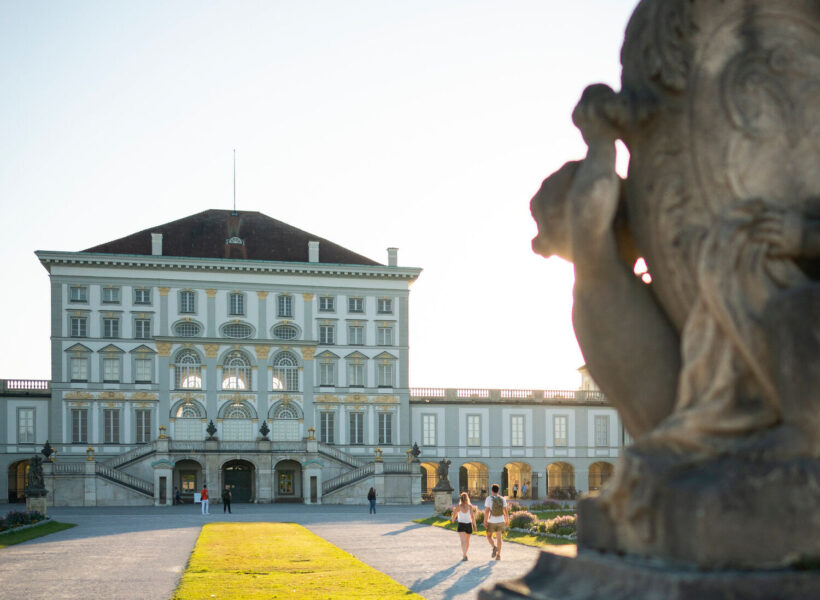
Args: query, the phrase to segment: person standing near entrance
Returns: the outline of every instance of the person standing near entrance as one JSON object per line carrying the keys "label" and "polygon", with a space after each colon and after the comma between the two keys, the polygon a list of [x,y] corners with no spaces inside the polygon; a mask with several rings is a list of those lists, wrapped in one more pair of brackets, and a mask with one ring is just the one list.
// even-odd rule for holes
{"label": "person standing near entrance", "polygon": [[227,510],[227,513],[231,514],[231,502],[232,496],[229,485],[225,485],[224,491],[222,492],[223,510],[223,515]]}
{"label": "person standing near entrance", "polygon": [[518,482],[516,481],[513,486],[513,498],[516,499],[517,499],[519,486],[518,487]]}
{"label": "person standing near entrance", "polygon": [[201,507],[203,515],[209,515],[209,505],[207,484],[203,484],[203,487],[201,491]]}
{"label": "person standing near entrance", "polygon": [[528,482],[525,481],[521,489],[521,495],[522,499],[523,499],[527,498],[528,488]]}
{"label": "person standing near entrance", "polygon": [[[509,517],[506,499],[499,495],[499,485],[494,483],[491,487],[491,495],[486,498],[485,503],[485,518],[484,520],[487,533],[487,539],[492,548],[492,556],[497,560],[501,560],[501,549],[503,532],[509,524]],[[492,541],[495,534],[496,542]]]}
{"label": "person standing near entrance", "polygon": [[370,505],[369,514],[376,514],[376,494],[375,490],[372,486],[368,493],[367,497]]}

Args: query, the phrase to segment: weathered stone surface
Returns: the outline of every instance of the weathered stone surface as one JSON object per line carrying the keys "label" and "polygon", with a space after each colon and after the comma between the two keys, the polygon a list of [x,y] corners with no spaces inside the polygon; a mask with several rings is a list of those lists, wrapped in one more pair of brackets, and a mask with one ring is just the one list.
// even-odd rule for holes
{"label": "weathered stone surface", "polygon": [[[628,26],[622,52],[622,88],[618,93],[603,85],[588,86],[572,115],[589,149],[584,161],[569,163],[546,180],[530,206],[540,229],[532,248],[545,256],[557,254],[575,263],[573,324],[590,372],[616,408],[635,441],[599,498],[581,503],[579,547],[649,559],[669,568],[748,569],[767,582],[764,571],[815,563],[820,556],[820,469],[820,168],[820,4],[815,0],[641,0]],[[715,572],[709,576],[727,596],[745,597],[753,588]],[[622,182],[614,171],[615,139],[623,140],[630,152],[629,176]],[[652,280],[647,286],[631,273],[635,258],[644,257]],[[679,597],[707,597],[707,589],[675,584]],[[622,584],[630,567],[614,559],[606,566]],[[533,597],[552,597],[554,585],[532,593]]]}
{"label": "weathered stone surface", "polygon": [[738,598],[746,600],[800,600],[820,597],[820,574],[815,571],[804,571],[787,569],[762,571],[719,571],[705,572],[670,568],[650,561],[631,560],[587,551],[579,554],[577,558],[567,558],[546,552],[542,553],[532,572],[520,579],[506,582],[479,593],[479,600],[511,600],[523,598],[536,598],[540,600],[684,600],[693,599],[704,600]]}

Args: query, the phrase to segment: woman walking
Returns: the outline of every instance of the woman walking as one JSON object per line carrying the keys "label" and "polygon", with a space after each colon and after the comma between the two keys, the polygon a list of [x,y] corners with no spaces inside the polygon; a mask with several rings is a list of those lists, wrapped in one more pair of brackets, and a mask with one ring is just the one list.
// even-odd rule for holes
{"label": "woman walking", "polygon": [[367,497],[370,505],[369,514],[376,514],[376,494],[375,490],[372,486],[368,493]]}
{"label": "woman walking", "polygon": [[469,548],[470,538],[473,531],[477,529],[475,517],[476,511],[476,507],[471,504],[469,496],[465,491],[460,494],[460,501],[453,509],[451,518],[451,522],[458,521],[457,531],[459,532],[460,539],[463,556],[462,561],[468,561],[467,553]]}

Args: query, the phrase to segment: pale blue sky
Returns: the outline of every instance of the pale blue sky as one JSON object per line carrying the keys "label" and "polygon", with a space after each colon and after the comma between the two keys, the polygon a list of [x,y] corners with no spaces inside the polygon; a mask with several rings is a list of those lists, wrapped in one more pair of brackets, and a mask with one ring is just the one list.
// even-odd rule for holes
{"label": "pale blue sky", "polygon": [[618,88],[620,43],[635,0],[377,1],[74,1],[0,0],[0,213],[4,225],[0,243],[4,293],[0,295],[0,378],[49,378],[48,276],[32,252],[38,249],[76,251],[209,208],[230,208],[232,199],[232,149],[237,148],[237,203],[239,209],[260,211],[384,262],[387,246],[399,246],[399,264],[425,269],[411,293],[411,386],[575,388],[582,359],[570,327],[572,267],[560,260],[536,257],[529,248],[535,229],[527,204],[543,178],[566,161],[583,155],[584,145],[569,116],[584,86],[600,80]]}

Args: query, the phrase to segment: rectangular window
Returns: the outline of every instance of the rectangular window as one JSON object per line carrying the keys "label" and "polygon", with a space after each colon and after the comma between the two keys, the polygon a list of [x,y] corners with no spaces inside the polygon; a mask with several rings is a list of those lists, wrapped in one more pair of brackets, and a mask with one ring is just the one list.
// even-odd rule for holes
{"label": "rectangular window", "polygon": [[392,305],[392,299],[388,299],[382,298],[383,299],[378,299],[377,304],[377,312],[381,314],[392,314],[393,310]]}
{"label": "rectangular window", "polygon": [[179,300],[180,304],[179,311],[181,313],[195,313],[195,292],[190,290],[180,291]]}
{"label": "rectangular window", "polygon": [[595,415],[595,446],[602,447],[609,446],[609,417],[605,415]]}
{"label": "rectangular window", "polygon": [[134,304],[151,304],[151,288],[134,288]]}
{"label": "rectangular window", "polygon": [[360,412],[349,413],[349,443],[352,445],[362,445],[364,442],[363,429],[364,415]]}
{"label": "rectangular window", "polygon": [[393,346],[393,328],[389,326],[383,326],[377,328],[377,344],[381,346]]}
{"label": "rectangular window", "polygon": [[70,302],[75,303],[86,303],[88,300],[88,292],[86,286],[69,286],[69,298]]}
{"label": "rectangular window", "polygon": [[377,413],[378,429],[378,444],[385,445],[392,445],[392,413]]}
{"label": "rectangular window", "polygon": [[83,444],[88,443],[88,409],[71,409],[72,433],[72,443],[78,443]]}
{"label": "rectangular window", "polygon": [[324,361],[320,363],[320,386],[335,386],[335,363],[332,361]]}
{"label": "rectangular window", "polygon": [[436,446],[436,440],[437,416],[433,414],[422,415],[422,442],[424,446]]}
{"label": "rectangular window", "polygon": [[364,387],[365,384],[364,379],[364,365],[359,362],[348,362],[348,387]]}
{"label": "rectangular window", "polygon": [[79,337],[84,338],[88,336],[87,317],[70,317],[70,333],[71,337]]}
{"label": "rectangular window", "polygon": [[88,382],[88,359],[84,357],[74,357],[70,359],[70,364],[71,382]]}
{"label": "rectangular window", "polygon": [[467,415],[467,446],[481,446],[481,415]]}
{"label": "rectangular window", "polygon": [[319,325],[319,343],[326,345],[331,345],[335,344],[335,325]]}
{"label": "rectangular window", "polygon": [[137,339],[151,339],[151,319],[139,319],[135,319],[134,324],[134,337]]}
{"label": "rectangular window", "polygon": [[394,370],[392,362],[382,362],[377,364],[376,368],[377,374],[377,385],[380,387],[394,387],[394,377],[393,379]]}
{"label": "rectangular window", "polygon": [[278,295],[277,310],[277,317],[286,317],[288,318],[293,317],[293,300],[292,296],[286,295]]}
{"label": "rectangular window", "polygon": [[136,421],[136,443],[149,443],[151,440],[151,411],[147,409],[138,409],[135,411]]}
{"label": "rectangular window", "polygon": [[364,345],[364,327],[360,326],[348,326],[348,345]]}
{"label": "rectangular window", "polygon": [[102,287],[102,302],[108,304],[116,303],[120,303],[120,287]]}
{"label": "rectangular window", "polygon": [[329,296],[323,296],[319,298],[319,312],[335,312],[335,297]]}
{"label": "rectangular window", "polygon": [[134,377],[135,383],[152,383],[152,365],[153,363],[152,359],[143,359],[137,358],[134,363],[135,369],[135,375]]}
{"label": "rectangular window", "polygon": [[120,382],[120,358],[103,358],[103,381],[111,383]]}
{"label": "rectangular window", "polygon": [[564,447],[568,446],[568,439],[567,435],[568,425],[568,417],[565,415],[555,415],[553,418],[553,430],[554,446],[559,447]]}
{"label": "rectangular window", "polygon": [[511,446],[517,447],[521,447],[525,445],[524,426],[524,416],[520,415],[513,415],[511,418]]}
{"label": "rectangular window", "polygon": [[238,292],[230,293],[229,306],[229,314],[233,316],[240,315],[244,315],[245,311],[244,294]]}
{"label": "rectangular window", "polygon": [[348,312],[355,313],[360,313],[364,312],[364,299],[357,297],[349,297],[348,300]]}
{"label": "rectangular window", "polygon": [[18,433],[17,442],[21,444],[31,444],[35,443],[35,408],[17,408]]}
{"label": "rectangular window", "polygon": [[103,319],[103,337],[108,338],[118,338],[120,330],[120,318],[107,318],[109,317]]}
{"label": "rectangular window", "polygon": [[331,412],[320,412],[320,441],[327,444],[335,444],[334,438],[335,439],[334,433],[335,429],[335,413]]}
{"label": "rectangular window", "polygon": [[118,444],[120,441],[120,409],[103,409],[104,435],[104,443]]}

